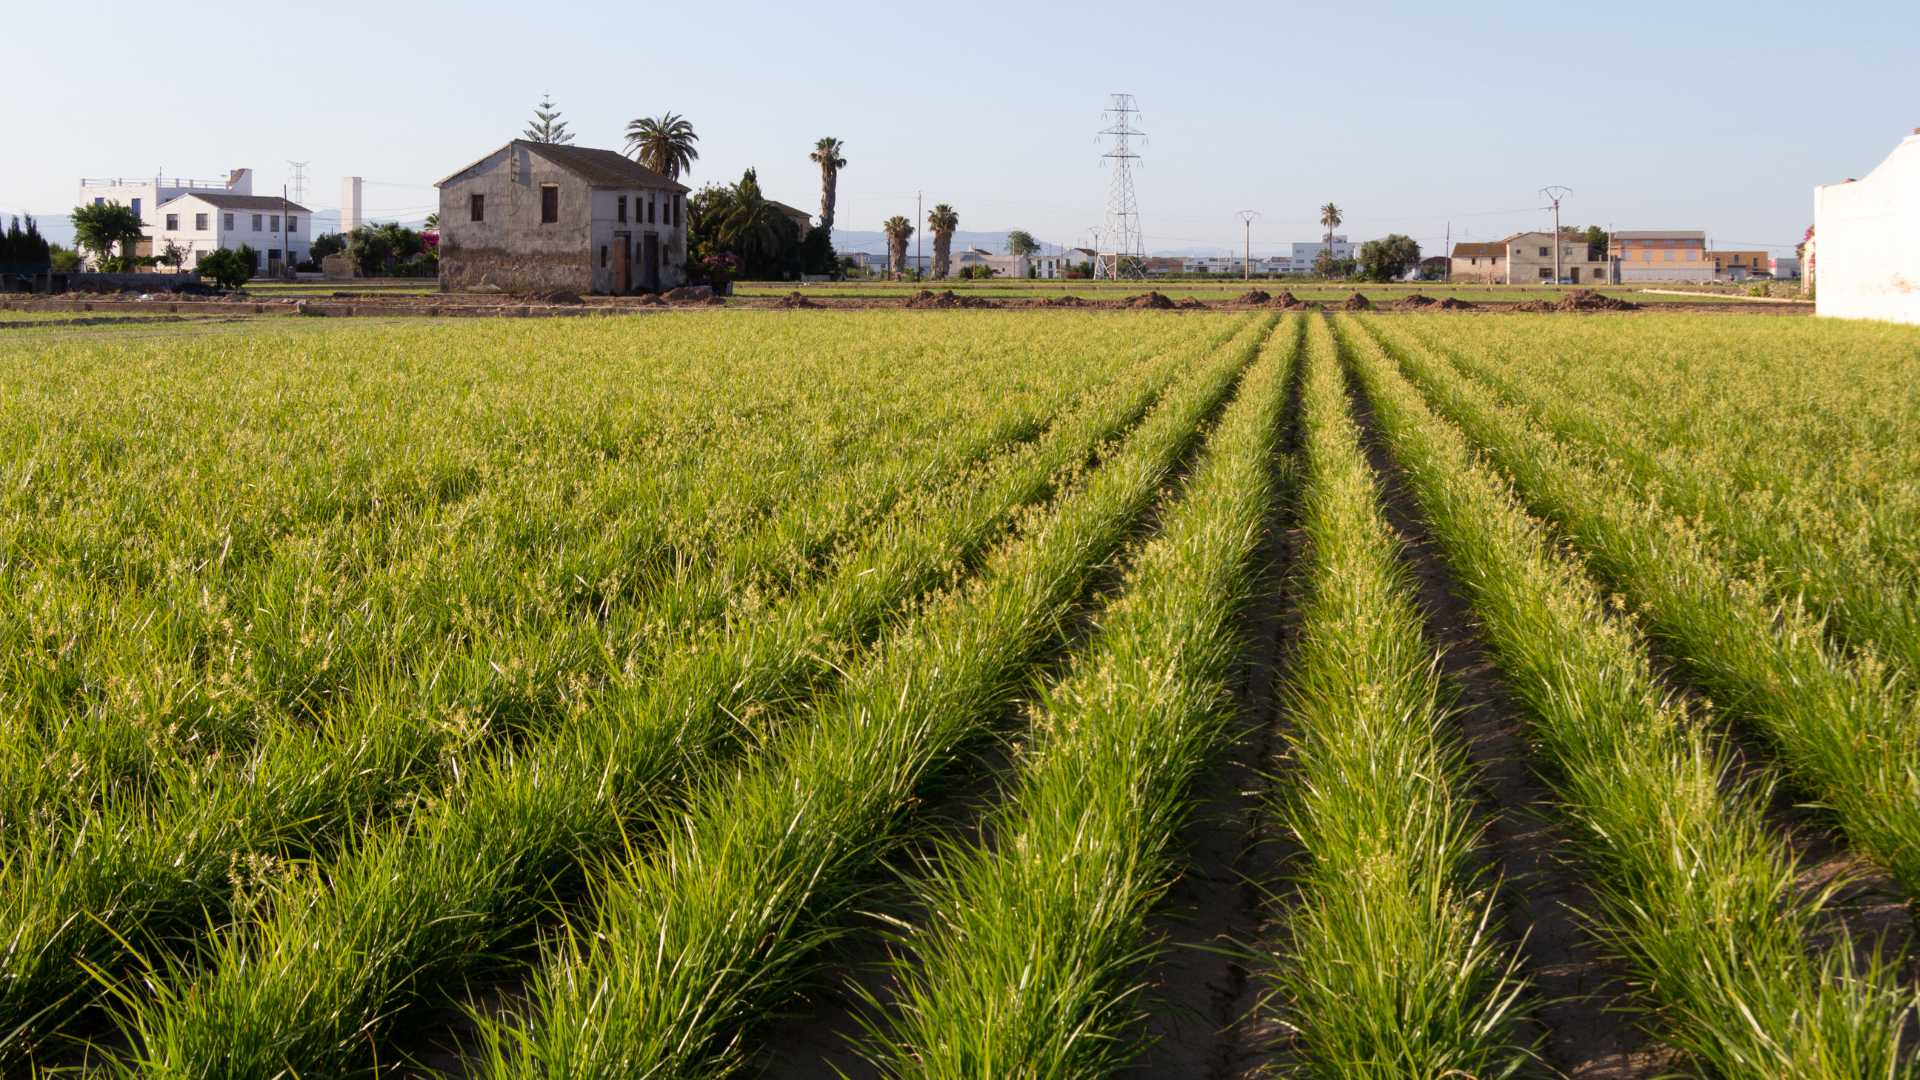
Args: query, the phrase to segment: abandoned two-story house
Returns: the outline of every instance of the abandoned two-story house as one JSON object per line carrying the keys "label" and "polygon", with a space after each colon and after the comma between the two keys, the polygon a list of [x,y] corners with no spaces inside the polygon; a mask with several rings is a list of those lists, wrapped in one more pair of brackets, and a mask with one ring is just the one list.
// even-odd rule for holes
{"label": "abandoned two-story house", "polygon": [[439,182],[440,284],[443,292],[487,288],[511,292],[626,293],[669,289],[686,283],[688,188],[613,151],[515,140]]}

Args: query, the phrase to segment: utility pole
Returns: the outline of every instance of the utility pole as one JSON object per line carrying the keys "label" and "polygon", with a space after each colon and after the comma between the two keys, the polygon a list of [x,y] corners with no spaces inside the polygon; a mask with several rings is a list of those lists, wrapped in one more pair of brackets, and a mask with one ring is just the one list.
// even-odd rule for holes
{"label": "utility pole", "polygon": [[1444,242],[1442,254],[1446,261],[1443,271],[1443,282],[1450,283],[1451,277],[1451,254],[1450,221],[1446,225],[1446,238]]}
{"label": "utility pole", "polygon": [[1552,247],[1554,258],[1554,286],[1558,286],[1562,279],[1562,251],[1560,217],[1560,204],[1563,197],[1572,193],[1572,189],[1559,185],[1550,185],[1540,190],[1542,195],[1550,200],[1554,216],[1554,223]]}
{"label": "utility pole", "polygon": [[291,277],[291,272],[289,260],[290,252],[289,238],[290,226],[290,204],[287,197],[287,187],[283,184],[282,200],[283,206],[280,234],[282,245],[282,255],[281,272],[284,277]]}
{"label": "utility pole", "polygon": [[1103,158],[1112,163],[1113,170],[1108,202],[1105,231],[1112,256],[1103,258],[1112,279],[1144,277],[1144,240],[1141,230],[1138,204],[1131,171],[1140,154],[1133,148],[1133,138],[1144,138],[1145,132],[1135,127],[1134,118],[1140,114],[1132,94],[1114,92],[1103,115],[1107,124],[1099,134],[1112,140]]}
{"label": "utility pole", "polygon": [[922,262],[922,245],[924,237],[924,191],[916,191],[915,242],[915,256],[914,279],[919,281]]}
{"label": "utility pole", "polygon": [[1257,210],[1242,210],[1237,213],[1245,227],[1245,250],[1243,266],[1243,280],[1250,282],[1251,276],[1250,235],[1252,222],[1261,215]]}

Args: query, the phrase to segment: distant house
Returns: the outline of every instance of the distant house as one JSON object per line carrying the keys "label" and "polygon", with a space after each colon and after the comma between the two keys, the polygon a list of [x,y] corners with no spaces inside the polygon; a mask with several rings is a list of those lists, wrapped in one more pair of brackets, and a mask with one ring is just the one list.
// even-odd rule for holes
{"label": "distant house", "polygon": [[1147,276],[1164,276],[1181,273],[1185,270],[1186,260],[1178,257],[1147,257],[1142,260],[1142,273]]}
{"label": "distant house", "polygon": [[1506,242],[1463,242],[1455,245],[1451,256],[1450,279],[1455,282],[1493,284],[1505,283],[1506,277]]}
{"label": "distant house", "polygon": [[[185,193],[202,192],[219,194],[250,195],[252,191],[252,171],[248,168],[231,169],[224,180],[201,180],[155,176],[148,178],[81,178],[78,205],[99,206],[114,203],[128,206],[144,227],[143,238],[130,250],[120,251],[121,255],[142,256],[158,254],[160,249],[155,240],[156,210],[160,204]],[[86,260],[91,263],[94,257],[89,253]]]}
{"label": "distant house", "polygon": [[796,238],[804,239],[813,226],[812,218],[808,212],[774,200],[766,200],[769,205],[776,209],[796,225]]}
{"label": "distant house", "polygon": [[1025,278],[1029,276],[1030,257],[1024,255],[996,254],[980,248],[972,247],[952,254],[949,275],[958,278],[964,270],[971,268],[984,268],[994,276],[1014,278]]}
{"label": "distant house", "polygon": [[1879,166],[1862,178],[1816,188],[1814,243],[1806,248],[1808,271],[1812,278],[1819,315],[1877,319],[1920,324],[1920,129],[1914,129]]}
{"label": "distant house", "polygon": [[1771,259],[1770,268],[1773,277],[1778,280],[1792,280],[1801,278],[1802,271],[1800,258],[1796,256],[1779,256]]}
{"label": "distant house", "polygon": [[184,255],[183,269],[193,269],[212,251],[247,246],[254,250],[254,272],[277,277],[285,266],[306,261],[310,252],[310,211],[279,196],[256,196],[196,189],[167,199],[152,212],[154,254],[163,254],[170,243]]}
{"label": "distant house", "polygon": [[1510,285],[1551,284],[1555,281],[1556,256],[1560,275],[1569,285],[1607,284],[1611,279],[1609,259],[1603,254],[1596,256],[1581,234],[1562,234],[1558,239],[1549,231],[1520,232],[1506,239],[1505,282]]}
{"label": "distant house", "polygon": [[1707,253],[1713,264],[1716,276],[1729,281],[1744,281],[1751,277],[1771,274],[1771,258],[1768,252],[1761,250],[1718,250]]}
{"label": "distant house", "polygon": [[514,292],[626,293],[670,289],[686,282],[686,187],[613,151],[515,140],[439,182],[440,283],[443,290],[491,288]]}
{"label": "distant house", "polygon": [[1710,282],[1716,279],[1713,264],[1707,252],[1705,232],[1692,230],[1639,230],[1613,232],[1610,236],[1609,254],[1617,263],[1618,281],[1624,284],[1668,282]]}

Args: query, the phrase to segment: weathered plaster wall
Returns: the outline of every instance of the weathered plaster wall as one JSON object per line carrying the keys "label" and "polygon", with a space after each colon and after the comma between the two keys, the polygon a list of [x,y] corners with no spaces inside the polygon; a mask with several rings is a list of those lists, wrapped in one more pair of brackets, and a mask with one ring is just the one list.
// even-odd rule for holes
{"label": "weathered plaster wall", "polygon": [[[585,183],[520,146],[502,149],[442,186],[440,204],[440,280],[443,291],[494,288],[509,292],[594,291],[594,271],[589,248],[592,209],[590,191]],[[541,222],[541,185],[550,183],[559,186],[559,213],[557,222]],[[471,221],[470,196],[477,193],[486,197],[482,222]],[[519,158],[517,178],[507,156],[511,153]]]}
{"label": "weathered plaster wall", "polygon": [[1920,325],[1920,129],[1915,129],[1880,166],[1858,181],[1815,188],[1815,231],[1818,255],[1813,268],[1817,313],[1824,316],[1879,319]]}

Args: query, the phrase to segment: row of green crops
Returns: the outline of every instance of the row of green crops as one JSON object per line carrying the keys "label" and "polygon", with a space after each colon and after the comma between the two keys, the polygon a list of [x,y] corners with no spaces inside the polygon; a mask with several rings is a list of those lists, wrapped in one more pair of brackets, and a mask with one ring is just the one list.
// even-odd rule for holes
{"label": "row of green crops", "polygon": [[1385,335],[1414,381],[1508,473],[1532,509],[1556,523],[1601,574],[1616,585],[1691,680],[1728,713],[1771,739],[1787,772],[1834,813],[1855,845],[1887,867],[1910,896],[1920,896],[1920,718],[1902,675],[1866,656],[1850,656],[1827,645],[1818,619],[1798,605],[1780,605],[1720,555],[1712,534],[1631,488],[1616,473],[1600,471],[1575,460],[1521,413],[1490,400],[1441,360],[1374,323],[1371,331]]}
{"label": "row of green crops", "polygon": [[1237,615],[1255,577],[1251,558],[1268,524],[1278,478],[1272,458],[1301,327],[1297,321],[1276,333],[1209,441],[1207,454],[1153,541],[1135,559],[1119,600],[1108,607],[1099,633],[1074,669],[1046,692],[1023,746],[1016,778],[975,845],[954,844],[915,890],[925,913],[899,965],[894,1022],[872,1041],[871,1054],[891,1075],[959,1078],[988,1075],[1091,1076],[1128,1064],[1137,1049],[1127,1037],[1140,1007],[1146,919],[1171,877],[1176,831],[1191,809],[1189,790],[1224,738],[1231,701],[1228,686],[1239,650]]}
{"label": "row of green crops", "polygon": [[[1874,941],[1822,875],[1845,860],[1920,896],[1920,720],[1913,692],[1914,557],[1902,543],[1920,461],[1899,437],[1919,339],[1883,329],[1752,318],[699,310],[588,320],[384,323],[318,320],[0,337],[0,1073],[82,1064],[125,1076],[715,1076],[859,1066],[889,1076],[1107,1077],[1140,1065],[1149,1031],[1217,1026],[1210,1062],[1268,1054],[1282,1071],[1309,1076],[1517,1076],[1579,1067],[1583,1031],[1645,1027],[1661,1068],[1714,1076],[1916,1077],[1914,953],[1904,933]],[[1492,873],[1524,839],[1494,822],[1486,741],[1461,731],[1436,647],[1480,637],[1493,664],[1475,722],[1509,708],[1562,850],[1545,859],[1605,967],[1566,1032],[1516,881]],[[1273,747],[1245,821],[1213,821],[1212,798],[1239,730]],[[1417,601],[1444,568],[1472,611],[1460,626]],[[1240,830],[1273,853],[1234,863],[1219,865]],[[1237,894],[1239,936],[1210,923]],[[1413,518],[1432,545],[1402,550]]]}
{"label": "row of green crops", "polygon": [[1347,353],[1429,524],[1467,593],[1509,683],[1528,709],[1531,731],[1561,808],[1573,825],[1600,910],[1586,913],[1607,945],[1631,961],[1662,1036],[1713,1076],[1900,1076],[1900,1029],[1913,1003],[1890,964],[1870,963],[1856,974],[1847,942],[1822,939],[1821,896],[1802,897],[1795,862],[1764,822],[1765,786],[1732,780],[1726,751],[1697,716],[1659,685],[1632,617],[1612,612],[1604,595],[1513,500],[1501,479],[1476,460],[1461,432],[1434,417],[1365,328],[1342,327]]}

